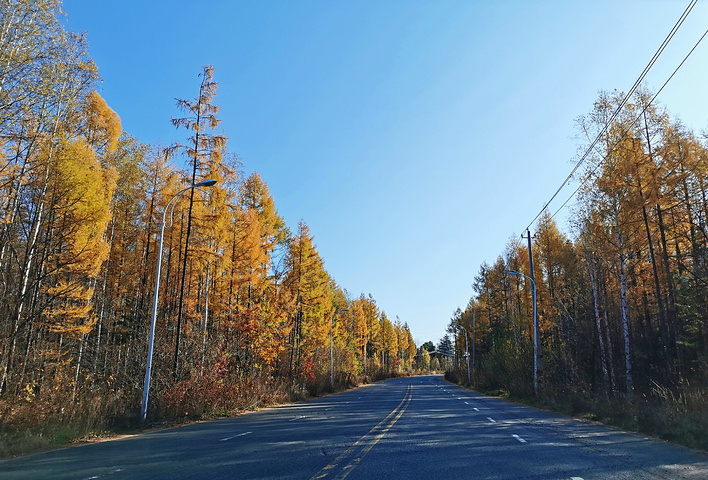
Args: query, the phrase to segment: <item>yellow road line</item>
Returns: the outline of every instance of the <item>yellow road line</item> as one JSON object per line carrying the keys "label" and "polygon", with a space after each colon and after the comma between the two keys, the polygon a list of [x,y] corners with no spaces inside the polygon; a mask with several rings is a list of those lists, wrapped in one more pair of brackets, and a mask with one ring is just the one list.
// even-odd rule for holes
{"label": "yellow road line", "polygon": [[[403,399],[396,408],[385,417],[379,424],[374,427],[328,465],[309,480],[319,480],[327,478],[342,480],[358,465],[363,457],[371,450],[402,416],[412,398],[412,385],[409,385],[405,395]],[[349,458],[353,458],[340,469],[337,468],[344,460]]]}

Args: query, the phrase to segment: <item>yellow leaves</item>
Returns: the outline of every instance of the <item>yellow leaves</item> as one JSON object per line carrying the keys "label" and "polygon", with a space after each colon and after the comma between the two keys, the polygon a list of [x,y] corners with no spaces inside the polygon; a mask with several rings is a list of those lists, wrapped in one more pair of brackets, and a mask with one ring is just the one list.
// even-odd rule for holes
{"label": "yellow leaves", "polygon": [[80,335],[89,333],[97,322],[97,317],[91,314],[91,305],[90,300],[93,294],[93,289],[82,286],[75,282],[64,280],[51,287],[46,287],[43,292],[49,297],[53,299],[43,313],[47,319],[46,324],[50,331],[65,334]]}
{"label": "yellow leaves", "polygon": [[26,384],[22,391],[21,396],[22,399],[30,403],[34,401],[35,397],[36,388],[36,384]]}
{"label": "yellow leaves", "polygon": [[329,336],[330,320],[328,314],[331,310],[332,301],[329,276],[325,270],[321,259],[312,242],[313,238],[309,235],[309,229],[305,223],[301,222],[296,236],[290,244],[286,260],[288,271],[285,284],[293,297],[298,299],[297,309],[300,314],[301,324],[298,334],[302,335],[304,350],[313,349],[318,345],[326,343],[325,339]]}
{"label": "yellow leaves", "polygon": [[430,356],[429,352],[425,349],[422,349],[421,360],[420,359],[421,365],[424,369],[429,369],[430,367]]}
{"label": "yellow leaves", "polygon": [[259,366],[266,365],[273,369],[277,363],[279,357],[285,350],[285,340],[290,333],[291,327],[282,325],[286,320],[285,312],[262,312],[261,321],[258,333],[253,340],[252,346],[258,354]]}
{"label": "yellow leaves", "polygon": [[354,339],[356,347],[360,349],[364,346],[368,337],[369,333],[364,305],[366,301],[362,294],[362,297],[352,302],[349,308],[351,317],[353,318]]}
{"label": "yellow leaves", "polygon": [[258,173],[253,173],[244,181],[241,191],[241,195],[243,208],[252,210],[257,212],[259,222],[261,226],[261,243],[266,251],[271,251],[276,243],[284,240],[286,232],[284,221],[279,215],[275,207],[273,199],[270,194],[267,186]]}
{"label": "yellow leaves", "polygon": [[75,335],[89,334],[98,319],[92,313],[92,301],[93,289],[86,286],[97,276],[103,263],[108,255],[108,246],[103,237],[110,218],[110,204],[115,186],[114,172],[101,168],[90,145],[83,141],[63,139],[54,158],[50,179],[49,194],[45,200],[52,213],[51,239],[53,243],[47,250],[50,254],[45,261],[51,273],[45,281],[43,291],[49,301],[43,312],[49,330],[56,333]]}
{"label": "yellow leaves", "polygon": [[57,252],[56,261],[70,271],[94,277],[109,252],[102,237],[110,217],[109,206],[115,186],[113,171],[104,170],[96,160],[92,150],[87,144],[79,141],[64,141],[58,154],[52,178],[54,195],[49,200],[54,208],[58,235],[62,245]]}
{"label": "yellow leaves", "polygon": [[253,284],[258,283],[258,277],[264,278],[267,272],[263,269],[267,262],[265,252],[261,247],[260,239],[261,237],[261,231],[256,212],[250,209],[240,213],[237,225],[237,234],[240,238],[239,247],[237,254],[238,263],[242,266],[241,270],[244,274],[243,281]]}
{"label": "yellow leaves", "polygon": [[88,143],[98,150],[96,151],[110,153],[115,149],[117,142],[122,130],[120,119],[116,113],[109,107],[105,101],[96,91],[92,91],[88,97],[84,113],[86,117],[86,138]]}

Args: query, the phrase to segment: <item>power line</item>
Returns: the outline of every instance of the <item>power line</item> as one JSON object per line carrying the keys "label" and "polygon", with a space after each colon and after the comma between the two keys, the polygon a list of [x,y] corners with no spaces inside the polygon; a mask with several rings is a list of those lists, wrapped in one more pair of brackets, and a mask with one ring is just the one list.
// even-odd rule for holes
{"label": "power line", "polygon": [[[593,177],[598,168],[604,164],[608,157],[622,141],[626,138],[630,131],[628,127],[616,142],[612,146],[606,155],[601,154],[602,159],[594,169],[581,181],[579,185],[568,198],[556,211],[550,218],[554,218],[577,193],[582,187],[586,183]],[[639,119],[663,90],[675,75],[702,41],[708,34],[708,30],[706,30],[693,47],[684,58],[661,87],[646,104],[639,114],[638,114],[628,126],[631,127],[635,125]]]}
{"label": "power line", "polygon": [[[582,156],[570,173],[561,184],[552,196],[524,230],[528,230],[531,226],[541,215],[569,182],[575,173],[585,161],[597,143],[618,115],[631,96],[642,82],[645,77],[690,13],[698,0],[691,0],[691,1],[660,46],[657,50],[632,87],[624,97],[609,119]],[[580,187],[578,187],[571,197],[578,191]],[[570,199],[569,199],[562,205],[565,206]]]}

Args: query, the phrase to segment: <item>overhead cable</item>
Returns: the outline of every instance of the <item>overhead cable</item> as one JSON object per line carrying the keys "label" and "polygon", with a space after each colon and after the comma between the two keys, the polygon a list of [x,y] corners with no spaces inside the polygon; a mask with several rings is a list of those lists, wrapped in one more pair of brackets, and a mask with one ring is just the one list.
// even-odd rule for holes
{"label": "overhead cable", "polygon": [[[696,4],[698,0],[691,0],[691,1],[640,75],[637,79],[632,87],[623,98],[611,117],[605,124],[603,128],[598,134],[569,174],[539,212],[532,220],[527,227],[522,230],[527,231],[535,221],[539,218],[561,191],[569,182],[575,173],[585,161],[599,140],[616,118],[631,96],[642,82],[652,67],[683,23],[693,8]],[[563,206],[569,201],[567,200]]]}
{"label": "overhead cable", "polygon": [[706,30],[693,47],[684,58],[661,87],[651,98],[646,104],[641,111],[632,121],[627,128],[606,154],[600,154],[602,159],[594,169],[581,181],[579,185],[568,198],[556,211],[550,218],[554,218],[577,193],[582,187],[586,183],[592,178],[599,167],[603,165],[609,155],[614,152],[615,148],[626,138],[630,131],[629,129],[636,124],[640,117],[642,117],[646,111],[675,75],[702,41],[708,34],[708,30]]}

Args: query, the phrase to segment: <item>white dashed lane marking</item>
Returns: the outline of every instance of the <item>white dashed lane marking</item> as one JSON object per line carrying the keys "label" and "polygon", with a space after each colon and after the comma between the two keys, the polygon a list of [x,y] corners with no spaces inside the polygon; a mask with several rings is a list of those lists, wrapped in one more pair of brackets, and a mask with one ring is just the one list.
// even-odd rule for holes
{"label": "white dashed lane marking", "polygon": [[243,432],[245,433],[238,434],[233,436],[220,439],[220,441],[226,441],[239,437],[247,435],[253,433],[251,432]]}

